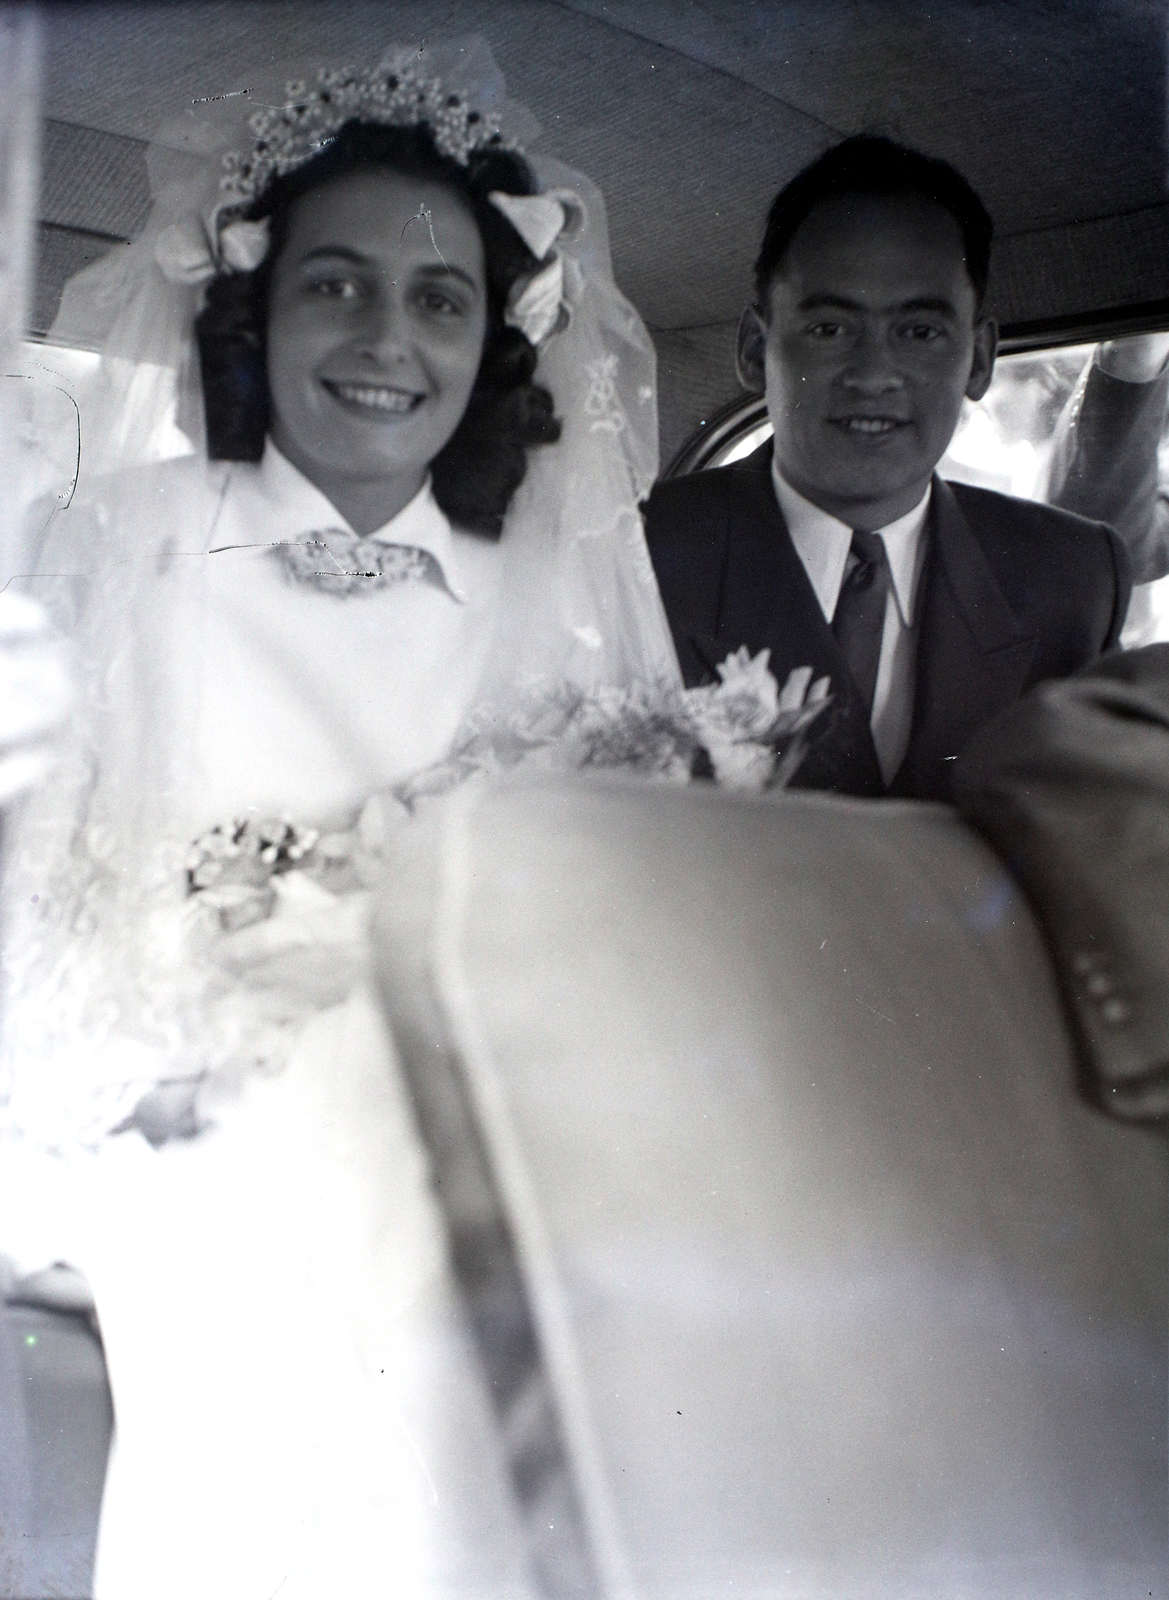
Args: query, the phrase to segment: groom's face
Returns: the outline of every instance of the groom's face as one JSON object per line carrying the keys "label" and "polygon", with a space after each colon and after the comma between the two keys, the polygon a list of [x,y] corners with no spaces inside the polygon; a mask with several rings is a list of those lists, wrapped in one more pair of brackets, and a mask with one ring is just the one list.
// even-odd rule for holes
{"label": "groom's face", "polygon": [[964,396],[979,399],[989,383],[994,357],[995,325],[977,318],[976,294],[965,268],[961,231],[949,212],[932,202],[914,197],[842,196],[818,203],[797,229],[771,286],[763,329],[765,387],[778,464],[785,478],[808,499],[855,527],[877,529],[910,509],[920,500],[955,428]]}

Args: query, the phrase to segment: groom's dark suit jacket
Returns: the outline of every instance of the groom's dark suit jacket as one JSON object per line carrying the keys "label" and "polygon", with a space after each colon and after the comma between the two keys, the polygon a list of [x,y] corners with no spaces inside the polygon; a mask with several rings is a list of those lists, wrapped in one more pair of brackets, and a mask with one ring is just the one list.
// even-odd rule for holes
{"label": "groom's dark suit jacket", "polygon": [[934,478],[920,604],[915,702],[909,749],[889,790],[882,781],[868,719],[784,522],[773,488],[770,443],[738,464],[661,482],[644,507],[650,552],[687,685],[711,682],[726,655],[745,645],[754,654],[767,647],[773,672],[781,685],[790,669],[805,665],[832,680],[833,704],[795,779],[795,786],[866,796],[891,794],[924,799],[949,799],[949,765],[973,733],[1038,682],[1070,674],[1117,643],[1132,585],[1127,552],[1111,529],[1050,507]]}

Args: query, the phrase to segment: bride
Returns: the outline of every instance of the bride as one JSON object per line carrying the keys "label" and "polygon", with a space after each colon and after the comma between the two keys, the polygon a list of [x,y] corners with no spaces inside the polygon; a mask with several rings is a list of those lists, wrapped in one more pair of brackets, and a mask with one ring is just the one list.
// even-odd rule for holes
{"label": "bride", "polygon": [[[657,466],[653,345],[613,283],[600,196],[578,173],[524,153],[493,62],[475,43],[438,52],[392,51],[372,71],[328,70],[278,96],[209,100],[159,137],[149,158],[156,206],[142,238],[73,281],[54,331],[63,341],[103,346],[98,392],[88,401],[83,489],[32,544],[30,591],[51,610],[72,646],[81,702],[73,749],[25,817],[8,861],[2,1243],[28,1274],[61,1261],[85,1275],[100,1324],[116,1415],[94,1578],[97,1600],[357,1594],[526,1595],[553,1569],[562,1587],[578,1534],[524,1452],[533,1419],[510,1414],[476,1365],[408,1096],[366,978],[367,904],[395,835],[428,792],[536,749],[557,765],[624,764],[684,778],[695,766],[753,787],[781,779],[826,690],[797,672],[781,694],[762,658],[728,660],[720,686],[684,693],[638,516]],[[177,419],[193,450],[158,461],[159,433]]]}
{"label": "bride", "polygon": [[[74,749],[26,817],[10,861],[5,1180],[25,1234],[4,1239],[26,1267],[63,1260],[84,1273],[96,1302],[117,1418],[96,1562],[97,1598],[531,1592],[524,1512],[459,1313],[423,1151],[365,976],[365,903],[387,835],[408,813],[383,795],[459,751],[481,751],[547,697],[680,687],[636,512],[657,468],[652,345],[612,282],[601,201],[584,179],[519,149],[491,60],[477,48],[388,54],[373,71],[323,71],[314,85],[289,82],[285,104],[210,101],[160,138],[150,156],[156,206],[143,237],[72,284],[56,332],[104,342],[83,490],[37,543],[29,590],[53,612],[73,648],[81,701]],[[196,447],[181,459],[149,459],[169,406]]]}

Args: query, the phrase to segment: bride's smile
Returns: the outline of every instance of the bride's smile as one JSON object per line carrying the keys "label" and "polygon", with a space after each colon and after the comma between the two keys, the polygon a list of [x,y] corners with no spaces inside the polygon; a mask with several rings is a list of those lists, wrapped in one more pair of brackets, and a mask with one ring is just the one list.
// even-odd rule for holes
{"label": "bride's smile", "polygon": [[430,464],[451,437],[465,412],[481,362],[487,325],[487,294],[482,240],[473,213],[448,187],[382,170],[349,175],[303,195],[293,206],[285,238],[273,263],[268,326],[268,373],[273,415],[271,437],[287,458],[319,484],[357,480],[385,484],[390,514],[419,490]]}
{"label": "bride's smile", "polygon": [[426,398],[425,394],[396,387],[349,383],[323,379],[322,383],[328,392],[345,405],[356,407],[359,413],[370,411],[381,412],[390,417],[411,414]]}

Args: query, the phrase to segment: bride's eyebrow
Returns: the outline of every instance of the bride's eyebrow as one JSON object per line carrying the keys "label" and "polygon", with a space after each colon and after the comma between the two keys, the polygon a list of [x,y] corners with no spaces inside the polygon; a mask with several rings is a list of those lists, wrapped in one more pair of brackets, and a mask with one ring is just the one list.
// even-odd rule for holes
{"label": "bride's eyebrow", "polygon": [[480,285],[470,273],[455,265],[434,263],[420,266],[416,271],[416,276],[431,280],[443,280],[456,279],[477,293]]}
{"label": "bride's eyebrow", "polygon": [[358,265],[369,265],[371,259],[348,246],[338,245],[328,245],[318,247],[306,253],[301,259],[302,263],[308,263],[319,259],[326,258],[335,260],[339,259]]}
{"label": "bride's eyebrow", "polygon": [[[313,249],[300,258],[300,265],[306,265],[319,260],[343,261],[357,266],[381,270],[381,264],[351,247],[342,245],[324,245]],[[476,294],[481,286],[471,274],[458,266],[438,262],[419,266],[416,270],[416,276],[434,280],[445,280],[456,279]]]}

